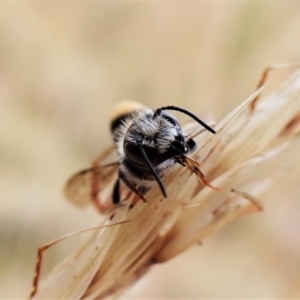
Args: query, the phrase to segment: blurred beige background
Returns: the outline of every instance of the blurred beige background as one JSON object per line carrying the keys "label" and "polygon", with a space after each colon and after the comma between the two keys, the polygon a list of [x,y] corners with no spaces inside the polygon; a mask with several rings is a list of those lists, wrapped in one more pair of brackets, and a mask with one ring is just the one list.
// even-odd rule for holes
{"label": "blurred beige background", "polygon": [[[115,2],[0,2],[0,242],[0,298],[25,297],[30,292],[37,247],[67,233],[97,225],[100,216],[91,208],[82,211],[75,208],[65,201],[61,191],[66,178],[75,171],[88,166],[91,160],[111,142],[108,128],[110,108],[123,99],[135,99],[152,108],[168,104],[178,105],[195,112],[210,111],[219,120],[253,91],[264,67],[271,63],[282,62],[300,62],[300,2],[269,1],[221,2]],[[300,206],[299,195],[286,183],[280,192],[266,200],[265,212],[239,219],[217,235],[206,240],[202,246],[198,246],[162,266],[155,266],[126,296],[144,298],[256,298],[300,297]],[[61,243],[47,252],[43,269],[45,274],[84,238],[78,236]]]}

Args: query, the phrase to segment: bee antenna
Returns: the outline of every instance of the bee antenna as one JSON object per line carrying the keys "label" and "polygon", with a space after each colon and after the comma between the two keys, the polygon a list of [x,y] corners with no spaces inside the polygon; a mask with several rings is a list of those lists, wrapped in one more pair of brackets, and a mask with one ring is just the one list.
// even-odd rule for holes
{"label": "bee antenna", "polygon": [[166,198],[167,196],[165,189],[162,182],[160,178],[154,169],[147,155],[143,145],[139,145],[139,148],[145,160],[148,167],[152,174],[155,178],[159,186],[164,197]]}
{"label": "bee antenna", "polygon": [[179,107],[173,106],[165,106],[160,108],[155,111],[155,115],[159,115],[162,109],[163,110],[173,110],[181,112],[189,116],[200,124],[206,129],[212,133],[214,134],[216,133],[214,129],[209,126],[195,115],[188,111]]}

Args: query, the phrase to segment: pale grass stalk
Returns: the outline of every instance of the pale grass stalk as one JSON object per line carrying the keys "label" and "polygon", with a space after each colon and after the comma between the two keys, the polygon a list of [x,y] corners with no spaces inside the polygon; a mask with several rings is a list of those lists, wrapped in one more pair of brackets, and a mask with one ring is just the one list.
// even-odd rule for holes
{"label": "pale grass stalk", "polygon": [[260,209],[267,191],[279,186],[279,180],[288,180],[292,170],[299,168],[298,152],[300,148],[297,118],[300,112],[300,79],[299,72],[295,72],[284,86],[269,96],[259,100],[254,110],[250,109],[253,99],[262,92],[257,91],[215,126],[217,133],[213,136],[207,132],[201,132],[196,138],[199,147],[192,157],[200,163],[201,169],[210,183],[221,190],[217,191],[198,183],[195,175],[191,174],[187,169],[180,166],[173,167],[163,179],[168,195],[168,199],[162,199],[160,190],[156,186],[145,195],[148,200],[146,204],[140,201],[132,210],[128,209],[129,202],[117,211],[112,221],[105,218],[101,224],[131,220],[127,223],[93,231],[87,242],[78,249],[74,249],[74,253],[49,274],[43,282],[34,298],[101,299],[111,295],[118,296],[146,272],[155,263],[167,261],[221,228],[243,214]]}

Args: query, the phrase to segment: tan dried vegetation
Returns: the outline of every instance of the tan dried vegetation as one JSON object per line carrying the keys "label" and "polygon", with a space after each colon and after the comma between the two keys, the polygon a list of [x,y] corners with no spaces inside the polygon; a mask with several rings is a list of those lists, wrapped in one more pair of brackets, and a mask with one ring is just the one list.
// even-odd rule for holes
{"label": "tan dried vegetation", "polygon": [[263,203],[260,199],[276,186],[281,179],[289,180],[289,175],[299,168],[300,161],[297,154],[300,145],[299,132],[300,96],[300,74],[298,70],[283,87],[264,99],[257,100],[263,87],[258,90],[215,126],[216,135],[212,137],[208,132],[202,132],[196,138],[199,148],[192,156],[213,186],[218,187],[219,191],[199,183],[187,168],[173,167],[164,178],[164,183],[169,195],[163,200],[159,188],[154,188],[146,194],[147,204],[140,202],[132,209],[128,209],[129,202],[122,208],[117,209],[112,220],[104,219],[103,224],[113,223],[117,225],[96,229],[86,243],[74,251],[72,255],[52,272],[37,293],[36,298],[46,299],[51,298],[61,299],[66,298],[79,299],[89,297],[89,299],[102,299],[112,294],[118,294],[142,276],[153,264],[167,261],[221,228],[243,214],[262,209]]}
{"label": "tan dried vegetation", "polygon": [[[300,8],[298,1],[259,1],[121,2],[115,1],[49,2],[0,2],[0,197],[0,297],[4,299],[26,297],[30,292],[37,247],[57,237],[97,225],[101,217],[92,207],[79,211],[65,200],[61,190],[66,178],[75,171],[87,167],[90,161],[111,143],[108,127],[108,112],[119,101],[134,99],[151,108],[172,104],[183,107],[195,113],[210,112],[218,122],[216,137],[202,132],[198,137],[200,147],[197,154],[203,172],[211,183],[222,188],[220,193],[198,184],[196,176],[180,168],[172,170],[166,183],[171,198],[161,202],[149,200],[146,207],[142,202],[132,211],[120,211],[113,222],[133,217],[132,222],[107,229],[100,235],[96,230],[64,240],[47,251],[43,260],[41,294],[60,276],[51,270],[63,259],[76,252],[80,259],[69,263],[70,267],[78,266],[76,273],[83,275],[74,282],[71,270],[61,269],[62,278],[58,282],[62,292],[67,279],[70,285],[79,281],[87,286],[78,287],[77,296],[94,292],[92,286],[86,291],[96,273],[100,276],[93,284],[107,283],[97,292],[102,295],[114,287],[112,273],[115,267],[128,282],[118,281],[124,287],[148,269],[150,257],[166,263],[154,265],[139,281],[122,295],[128,298],[243,298],[278,298],[288,294],[299,298],[300,253],[299,232],[299,169],[297,165],[297,119],[286,125],[296,113],[296,103],[283,94],[262,99],[253,113],[248,112],[250,103],[239,104],[252,92],[262,70],[272,62],[299,62]],[[260,200],[265,211],[237,219],[217,233],[216,229],[242,213],[248,213],[256,209],[250,202],[256,199]],[[118,242],[129,245],[122,261],[115,257],[121,249],[114,245],[117,235],[128,230],[128,241],[122,236]],[[270,91],[278,90],[277,76],[287,77],[290,71],[272,72]],[[296,77],[285,85],[286,94],[296,90]],[[129,244],[135,228],[142,234],[135,243]],[[90,238],[81,255],[76,251],[90,233]],[[200,246],[188,247],[203,240],[212,231],[216,231]],[[94,265],[81,261],[92,257],[89,251],[95,256]],[[175,187],[174,176],[183,175]],[[236,115],[228,113],[239,105]],[[147,197],[156,198],[154,189]],[[110,265],[109,257],[117,263]],[[150,219],[148,213],[157,212]],[[100,249],[95,250],[95,239]]]}

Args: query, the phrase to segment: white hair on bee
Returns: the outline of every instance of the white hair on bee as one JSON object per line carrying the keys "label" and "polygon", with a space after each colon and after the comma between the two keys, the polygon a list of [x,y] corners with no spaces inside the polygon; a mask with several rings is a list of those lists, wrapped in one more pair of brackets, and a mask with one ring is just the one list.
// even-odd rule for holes
{"label": "white hair on bee", "polygon": [[137,142],[137,136],[141,135],[142,143],[153,147],[157,147],[156,149],[159,153],[163,153],[169,148],[170,142],[173,142],[178,134],[183,134],[182,130],[178,125],[171,122],[160,115],[154,117],[154,111],[148,108],[143,108],[137,110],[133,112],[125,118],[117,129],[114,133],[117,144],[118,150],[120,155],[124,153],[123,148],[124,140],[135,143]]}
{"label": "white hair on bee", "polygon": [[119,156],[119,176],[114,187],[113,194],[113,199],[114,203],[120,203],[119,192],[120,180],[144,200],[143,196],[155,182],[159,185],[163,196],[168,197],[161,179],[164,170],[173,166],[177,163],[184,165],[182,162],[183,157],[194,150],[196,143],[191,139],[187,139],[177,119],[166,110],[174,110],[186,114],[213,133],[215,133],[213,129],[187,110],[174,106],[166,106],[153,110],[143,106],[136,102],[131,101],[121,103],[114,109],[111,120],[111,129],[114,141],[117,147],[117,151]]}
{"label": "white hair on bee", "polygon": [[[170,147],[170,143],[174,142],[178,135],[183,135],[181,127],[176,124],[171,122],[162,116],[161,115],[155,116],[153,110],[145,107],[141,108],[139,106],[139,109],[127,114],[113,133],[116,142],[119,159],[121,165],[120,168],[123,172],[125,177],[130,178],[130,181],[135,184],[140,184],[141,180],[140,178],[134,176],[130,176],[127,169],[121,164],[126,157],[124,149],[124,142],[137,143],[153,148],[157,153],[157,155],[167,152]],[[175,160],[171,158],[166,160],[156,167],[156,168],[159,173],[164,170],[171,167],[175,164]],[[143,180],[143,185],[146,189],[152,187],[156,182],[152,180]]]}

